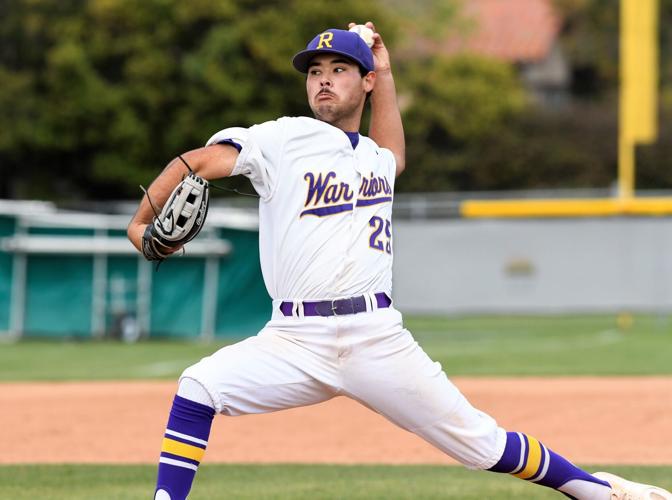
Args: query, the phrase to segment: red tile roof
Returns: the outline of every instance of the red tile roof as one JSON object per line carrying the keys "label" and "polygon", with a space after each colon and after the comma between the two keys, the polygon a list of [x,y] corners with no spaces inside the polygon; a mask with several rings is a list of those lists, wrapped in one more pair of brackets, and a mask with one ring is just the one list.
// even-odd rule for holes
{"label": "red tile roof", "polygon": [[511,62],[533,62],[543,59],[549,52],[558,34],[560,27],[560,19],[551,4],[551,0],[463,0],[463,15],[467,20],[467,26],[462,34],[449,38],[443,45],[442,50],[448,53],[471,52],[487,55]]}

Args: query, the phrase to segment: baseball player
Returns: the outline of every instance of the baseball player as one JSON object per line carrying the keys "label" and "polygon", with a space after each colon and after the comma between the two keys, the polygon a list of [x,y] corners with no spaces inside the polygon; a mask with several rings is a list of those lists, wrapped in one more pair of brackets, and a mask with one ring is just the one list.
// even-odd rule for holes
{"label": "baseball player", "polygon": [[[259,196],[260,255],[263,278],[273,302],[272,318],[257,335],[218,351],[183,371],[168,421],[160,456],[154,500],[185,500],[208,442],[212,419],[216,413],[230,416],[269,412],[319,403],[340,395],[351,397],[432,444],[469,468],[505,473],[558,490],[568,497],[582,500],[672,499],[669,492],[600,472],[591,476],[525,433],[504,431],[491,417],[473,407],[403,327],[402,316],[393,306],[391,273],[393,254],[392,207],[395,179],[405,168],[405,142],[388,51],[371,22],[356,32],[331,28],[318,34],[293,59],[293,67],[306,75],[307,100],[314,117],[284,117],[247,128],[225,128],[212,136],[205,147],[188,152],[171,162],[151,185],[128,229],[129,238],[141,252],[152,232],[153,211],[150,200],[162,207],[190,168],[199,178],[212,179],[236,175],[248,176]],[[369,138],[358,133],[368,95],[371,107]]]}

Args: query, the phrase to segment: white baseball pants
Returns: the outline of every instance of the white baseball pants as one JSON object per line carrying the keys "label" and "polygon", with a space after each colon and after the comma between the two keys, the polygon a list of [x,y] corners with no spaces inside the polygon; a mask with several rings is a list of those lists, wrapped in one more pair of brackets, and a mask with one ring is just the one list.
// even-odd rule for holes
{"label": "white baseball pants", "polygon": [[401,314],[392,307],[353,315],[322,317],[284,317],[275,307],[272,320],[255,336],[223,348],[185,370],[181,378],[191,378],[203,385],[212,398],[217,412],[231,416],[269,412],[320,403],[338,395],[348,396],[384,416],[397,425],[418,435],[469,468],[484,469],[492,467],[502,455],[506,440],[506,432],[498,427],[494,419],[474,408],[449,380],[438,362],[433,362],[403,326]]}

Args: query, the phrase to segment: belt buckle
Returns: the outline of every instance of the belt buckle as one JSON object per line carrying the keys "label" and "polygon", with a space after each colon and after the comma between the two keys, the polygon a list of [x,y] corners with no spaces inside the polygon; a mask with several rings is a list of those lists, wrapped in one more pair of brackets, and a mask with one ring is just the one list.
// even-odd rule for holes
{"label": "belt buckle", "polygon": [[345,315],[354,314],[355,310],[353,297],[346,298],[333,300],[331,309],[334,315]]}

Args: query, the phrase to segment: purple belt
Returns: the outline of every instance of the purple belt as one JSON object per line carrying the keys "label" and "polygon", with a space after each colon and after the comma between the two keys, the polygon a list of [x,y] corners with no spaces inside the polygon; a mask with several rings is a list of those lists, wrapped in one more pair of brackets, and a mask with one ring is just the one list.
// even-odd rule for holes
{"label": "purple belt", "polygon": [[[335,300],[315,301],[303,301],[303,316],[326,316],[355,314],[367,311],[367,303],[365,295]],[[380,292],[374,295],[376,302],[377,308],[388,308],[392,302],[386,293]],[[294,302],[287,301],[283,301],[279,308],[284,316],[293,316],[294,308]]]}

